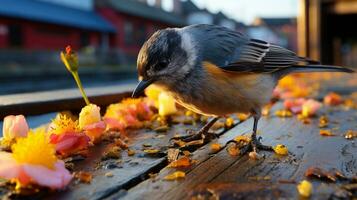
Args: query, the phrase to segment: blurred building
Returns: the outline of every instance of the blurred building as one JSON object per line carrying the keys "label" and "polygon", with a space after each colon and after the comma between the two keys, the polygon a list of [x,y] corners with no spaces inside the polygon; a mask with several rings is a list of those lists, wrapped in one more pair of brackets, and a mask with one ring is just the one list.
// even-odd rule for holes
{"label": "blurred building", "polygon": [[297,25],[296,18],[267,18],[257,17],[249,28],[247,28],[247,34],[255,38],[266,40],[270,42],[274,43],[287,48],[294,51],[297,51]]}
{"label": "blurred building", "polygon": [[298,20],[298,39],[299,53],[321,61],[326,64],[333,64],[353,67],[357,67],[357,30],[355,24],[357,20],[357,0],[300,0],[299,2],[300,12]]}
{"label": "blurred building", "polygon": [[156,30],[168,27],[180,27],[186,24],[185,20],[174,12],[168,12],[162,9],[160,5],[149,6],[146,1],[122,0],[96,0],[95,5],[98,13],[114,25],[117,33],[110,38],[110,44],[111,48],[116,49],[123,55],[121,59],[126,59],[126,61],[135,60],[138,52],[143,44]]}
{"label": "blurred building", "polygon": [[30,0],[1,0],[0,13],[0,48],[14,49],[37,50],[62,49],[67,45],[70,44],[77,49],[88,46],[95,46],[93,47],[105,46],[105,39],[110,34],[115,33],[115,28],[101,16],[93,11],[78,9],[42,1]]}
{"label": "blurred building", "polygon": [[201,9],[196,6],[191,0],[187,0],[182,2],[182,9],[181,13],[182,17],[186,19],[187,24],[191,25],[192,24],[213,24],[222,26],[235,30],[242,28],[243,24],[238,22],[235,20],[230,18],[223,13],[222,12],[214,13],[209,12],[207,9]]}
{"label": "blurred building", "polygon": [[295,50],[296,26],[294,19],[276,18],[277,19],[258,18],[253,26],[247,26],[229,17],[222,12],[212,13],[205,9],[198,8],[191,0],[171,0],[170,9],[167,9],[167,4],[163,4],[164,0],[30,0],[0,0],[0,62],[22,64],[30,63],[36,65],[41,64],[50,66],[54,63],[59,63],[58,51],[69,44],[80,53],[81,63],[85,65],[116,65],[131,66],[135,63],[136,57],[142,45],[156,30],[168,27],[180,27],[192,24],[213,24],[222,26],[245,33],[255,38],[260,38],[286,47]]}

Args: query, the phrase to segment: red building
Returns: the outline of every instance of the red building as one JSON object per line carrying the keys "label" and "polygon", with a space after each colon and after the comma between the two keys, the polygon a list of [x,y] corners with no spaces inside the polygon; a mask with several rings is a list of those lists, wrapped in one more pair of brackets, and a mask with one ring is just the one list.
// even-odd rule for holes
{"label": "red building", "polygon": [[101,46],[105,47],[108,36],[116,31],[112,25],[95,12],[82,10],[59,5],[35,0],[1,0],[0,13],[0,49],[21,49],[31,50],[54,49],[61,49],[70,43],[76,49],[83,47],[90,46],[97,47]]}
{"label": "red building", "polygon": [[96,3],[96,9],[101,15],[114,25],[117,33],[110,38],[111,47],[119,48],[125,55],[136,59],[137,54],[145,40],[155,32],[156,30],[168,27],[180,27],[185,25],[186,23],[184,18],[172,12],[167,12],[158,7],[148,5],[144,2],[129,0],[98,0]]}

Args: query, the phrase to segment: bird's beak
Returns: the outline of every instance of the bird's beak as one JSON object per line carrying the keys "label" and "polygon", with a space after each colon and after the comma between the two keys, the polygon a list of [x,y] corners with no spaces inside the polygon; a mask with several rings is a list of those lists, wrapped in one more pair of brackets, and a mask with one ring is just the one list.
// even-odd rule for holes
{"label": "bird's beak", "polygon": [[140,96],[149,85],[154,82],[154,79],[151,79],[147,80],[141,80],[136,87],[132,94],[132,98],[136,98]]}

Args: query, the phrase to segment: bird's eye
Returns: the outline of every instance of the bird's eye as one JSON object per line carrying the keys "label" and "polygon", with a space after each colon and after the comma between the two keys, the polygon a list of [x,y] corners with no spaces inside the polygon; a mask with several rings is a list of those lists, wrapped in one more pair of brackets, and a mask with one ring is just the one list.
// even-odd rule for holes
{"label": "bird's eye", "polygon": [[161,62],[157,63],[156,68],[155,66],[156,70],[158,70],[158,71],[163,69],[167,67],[168,63],[167,61],[159,61]]}

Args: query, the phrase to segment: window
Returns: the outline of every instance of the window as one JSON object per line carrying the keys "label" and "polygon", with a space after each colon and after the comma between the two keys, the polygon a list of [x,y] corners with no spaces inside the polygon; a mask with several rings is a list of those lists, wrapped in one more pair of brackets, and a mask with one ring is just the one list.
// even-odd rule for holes
{"label": "window", "polygon": [[126,22],[124,25],[124,39],[125,45],[130,46],[141,46],[146,40],[147,39],[146,30],[145,24],[135,24],[130,22]]}
{"label": "window", "polygon": [[136,40],[138,45],[142,45],[146,40],[147,38],[146,33],[146,29],[145,24],[141,25],[138,26],[136,31],[135,32],[135,40]]}
{"label": "window", "polygon": [[9,25],[9,35],[8,33],[9,39],[9,43],[11,47],[21,47],[23,44],[23,40],[22,27],[19,25],[11,24],[13,25]]}
{"label": "window", "polygon": [[88,32],[83,32],[85,31],[81,32],[80,37],[80,46],[82,47],[86,47],[90,45],[90,37]]}
{"label": "window", "polygon": [[129,45],[127,46],[133,45],[134,41],[133,35],[134,29],[133,24],[130,22],[125,22],[124,27],[124,39],[125,45]]}

